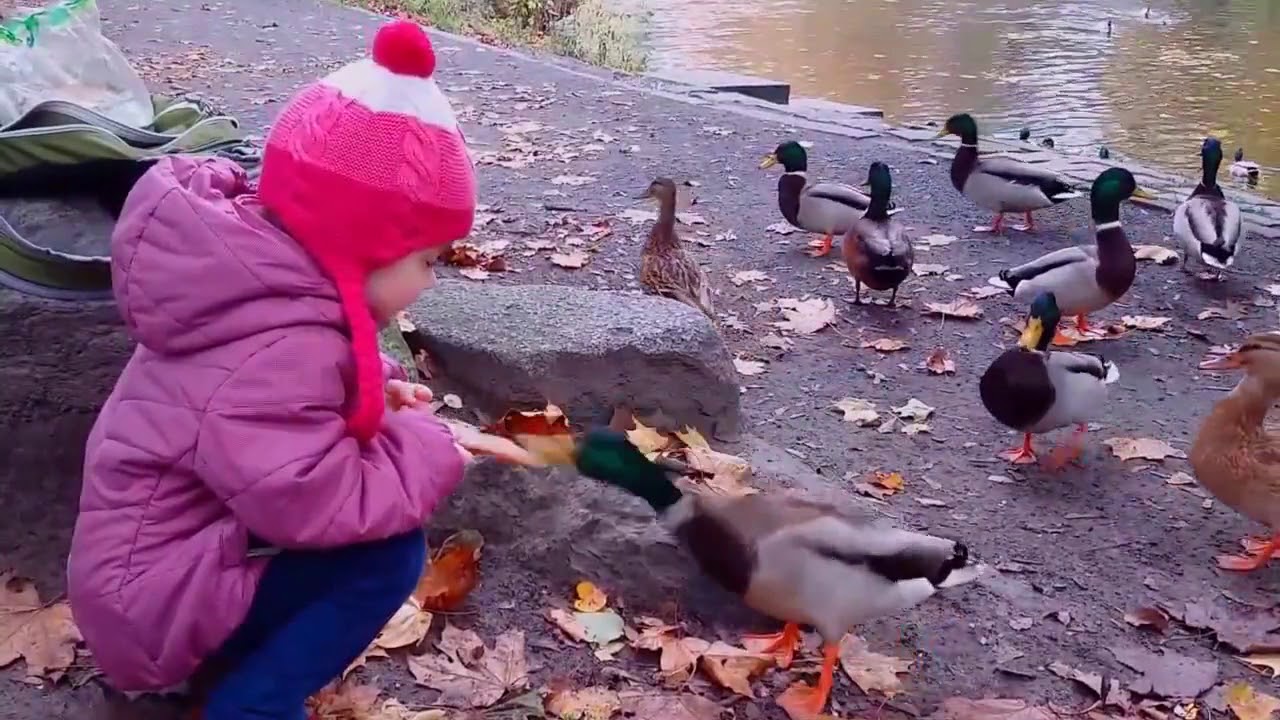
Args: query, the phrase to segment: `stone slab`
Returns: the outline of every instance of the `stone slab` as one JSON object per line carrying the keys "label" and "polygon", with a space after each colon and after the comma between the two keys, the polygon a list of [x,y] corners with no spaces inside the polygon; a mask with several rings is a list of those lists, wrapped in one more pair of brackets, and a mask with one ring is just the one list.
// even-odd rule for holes
{"label": "stone slab", "polygon": [[719,91],[738,93],[777,104],[784,105],[789,104],[791,88],[790,84],[785,82],[724,71],[703,69],[672,69],[647,73],[648,76],[661,81],[685,85],[704,87]]}
{"label": "stone slab", "polygon": [[482,286],[464,281],[442,281],[409,310],[409,315],[426,339],[429,353],[450,387],[456,389],[467,405],[495,418],[513,407],[537,407],[546,402],[557,404],[578,424],[607,423],[615,406],[626,405],[647,422],[674,428],[689,424],[721,440],[736,440],[740,429],[739,385],[729,352],[710,322],[698,311],[672,300],[636,294],[547,285]]}

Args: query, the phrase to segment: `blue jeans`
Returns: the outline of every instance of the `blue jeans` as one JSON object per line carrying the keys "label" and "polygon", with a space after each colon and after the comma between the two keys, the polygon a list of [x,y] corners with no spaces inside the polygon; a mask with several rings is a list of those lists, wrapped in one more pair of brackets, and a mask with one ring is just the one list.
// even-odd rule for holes
{"label": "blue jeans", "polygon": [[227,669],[208,694],[204,715],[205,720],[305,720],[304,701],[337,677],[366,648],[415,587],[424,566],[426,548],[421,530],[380,541],[319,551],[284,551],[270,559],[246,618],[211,661]]}

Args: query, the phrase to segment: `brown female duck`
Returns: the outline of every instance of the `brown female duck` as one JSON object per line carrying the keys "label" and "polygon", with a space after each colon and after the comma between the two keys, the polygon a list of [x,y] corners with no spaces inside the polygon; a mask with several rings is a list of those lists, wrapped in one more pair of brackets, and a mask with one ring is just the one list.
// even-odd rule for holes
{"label": "brown female duck", "polygon": [[656,178],[640,197],[654,199],[659,203],[659,216],[641,253],[640,282],[649,292],[672,298],[696,308],[713,320],[714,316],[710,285],[707,276],[694,259],[682,247],[675,229],[677,188],[670,178]]}
{"label": "brown female duck", "polygon": [[1248,337],[1238,350],[1222,357],[1202,362],[1199,368],[1209,370],[1243,369],[1246,375],[1227,396],[1217,403],[1200,427],[1189,454],[1189,459],[1198,481],[1220,501],[1248,518],[1264,525],[1272,532],[1271,537],[1262,539],[1249,538],[1242,541],[1247,554],[1218,556],[1218,565],[1224,569],[1248,571],[1263,567],[1280,545],[1280,434],[1265,426],[1266,415],[1280,397],[1280,333],[1259,333]]}

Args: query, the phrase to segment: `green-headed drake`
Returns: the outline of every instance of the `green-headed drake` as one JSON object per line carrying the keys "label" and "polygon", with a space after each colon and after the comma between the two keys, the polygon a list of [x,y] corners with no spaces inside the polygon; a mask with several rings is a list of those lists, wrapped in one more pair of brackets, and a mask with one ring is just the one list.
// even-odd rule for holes
{"label": "green-headed drake", "polygon": [[870,188],[870,201],[864,215],[854,220],[843,241],[843,255],[848,269],[855,282],[855,302],[861,302],[862,284],[876,291],[891,290],[890,306],[895,304],[897,288],[910,274],[914,258],[912,239],[901,224],[889,214],[892,183],[890,169],[884,162],[875,161],[869,168],[866,186]]}
{"label": "green-headed drake", "polygon": [[1223,152],[1220,141],[1211,137],[1203,141],[1201,149],[1202,179],[1189,198],[1178,206],[1173,216],[1173,235],[1183,248],[1183,268],[1190,268],[1192,258],[1216,270],[1220,279],[1222,271],[1234,264],[1244,232],[1243,218],[1237,204],[1227,199],[1217,181],[1217,175],[1223,159]]}

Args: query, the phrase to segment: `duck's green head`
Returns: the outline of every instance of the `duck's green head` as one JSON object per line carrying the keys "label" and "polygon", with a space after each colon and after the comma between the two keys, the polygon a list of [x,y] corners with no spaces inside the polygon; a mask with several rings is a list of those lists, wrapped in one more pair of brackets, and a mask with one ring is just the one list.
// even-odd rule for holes
{"label": "duck's green head", "polygon": [[1237,148],[1234,154],[1234,162],[1242,162],[1244,159],[1244,153],[1243,148]]}
{"label": "duck's green head", "polygon": [[875,161],[870,165],[864,186],[874,190],[879,189],[887,190],[892,188],[891,173],[888,165],[881,161]]}
{"label": "duck's green head", "polygon": [[1027,350],[1046,350],[1055,335],[1057,327],[1061,319],[1061,312],[1057,303],[1055,294],[1051,292],[1044,292],[1036,296],[1032,302],[1024,330],[1019,338],[1018,345]]}
{"label": "duck's green head", "polygon": [[665,469],[651,461],[629,441],[625,434],[606,428],[590,430],[578,443],[575,462],[578,472],[585,476],[622,488],[644,499],[657,511],[661,512],[679,501],[682,495],[679,489],[671,482]]}
{"label": "duck's green head", "polygon": [[1207,136],[1202,143],[1201,153],[1203,174],[1202,183],[1208,186],[1216,184],[1216,175],[1223,159],[1223,151],[1221,143],[1217,138]]}
{"label": "duck's green head", "polygon": [[1098,175],[1091,187],[1091,200],[1094,205],[1111,205],[1118,207],[1120,203],[1132,197],[1151,200],[1155,197],[1150,193],[1138,187],[1136,180],[1131,172],[1123,168],[1116,167],[1107,169]]}
{"label": "duck's green head", "polygon": [[978,130],[976,122],[969,113],[959,113],[950,117],[936,137],[943,137],[949,135],[955,135],[960,137],[962,142],[973,143],[977,142]]}
{"label": "duck's green head", "polygon": [[771,167],[776,164],[782,164],[786,172],[802,172],[807,170],[807,154],[804,148],[799,142],[793,140],[781,143],[774,151],[763,159],[759,166],[762,169]]}

